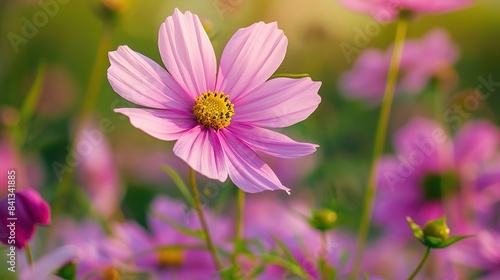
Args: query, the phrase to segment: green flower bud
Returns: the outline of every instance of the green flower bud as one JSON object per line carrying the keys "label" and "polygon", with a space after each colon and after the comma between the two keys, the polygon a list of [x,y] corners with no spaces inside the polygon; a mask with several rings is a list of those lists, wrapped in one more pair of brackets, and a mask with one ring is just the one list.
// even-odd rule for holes
{"label": "green flower bud", "polygon": [[312,227],[321,231],[325,231],[334,227],[335,223],[337,219],[337,214],[332,210],[328,209],[324,209],[314,210],[312,214],[312,217],[309,219],[309,223]]}
{"label": "green flower bud", "polygon": [[430,237],[432,238],[436,238],[440,239],[441,242],[446,240],[449,238],[450,230],[446,223],[446,220],[444,216],[441,218],[436,220],[430,221],[424,226],[423,231],[424,238],[427,239]]}

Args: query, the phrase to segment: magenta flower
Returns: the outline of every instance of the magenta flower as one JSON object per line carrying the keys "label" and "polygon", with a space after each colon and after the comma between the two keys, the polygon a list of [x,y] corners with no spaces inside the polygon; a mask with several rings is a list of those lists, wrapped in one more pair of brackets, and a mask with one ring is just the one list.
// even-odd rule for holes
{"label": "magenta flower", "polygon": [[172,151],[196,171],[210,178],[224,181],[229,177],[238,187],[247,192],[282,189],[288,192],[272,170],[255,151],[282,158],[297,158],[313,153],[318,145],[296,142],[286,136],[268,129],[290,126],[307,118],[318,106],[321,98],[317,93],[321,84],[308,78],[295,79],[279,78],[268,80],[284,59],[288,40],[275,23],[267,24],[260,22],[239,30],[232,37],[223,51],[218,72],[214,50],[197,15],[187,12],[183,14],[177,9],[161,26],[159,33],[159,48],[162,59],[169,73],[153,61],[125,46],[109,54],[111,65],[108,71],[108,78],[114,90],[129,101],[148,108],[123,108],[114,110],[129,117],[131,124],[156,138],[167,141],[177,140]]}
{"label": "magenta flower", "polygon": [[0,241],[8,246],[14,246],[18,248],[24,248],[27,243],[31,240],[34,234],[36,225],[46,225],[50,224],[50,209],[48,204],[43,199],[38,192],[32,189],[24,189],[14,193],[14,196],[9,193],[8,196],[0,201]]}
{"label": "magenta flower", "polygon": [[[115,237],[128,246],[132,253],[129,257],[134,259],[134,269],[141,272],[149,271],[155,275],[155,279],[206,279],[217,274],[209,253],[206,249],[202,240],[183,233],[164,220],[166,218],[186,229],[193,230],[200,230],[201,228],[197,215],[183,204],[165,197],[157,197],[152,204],[148,222],[151,233],[148,232],[135,222],[128,222],[114,226]],[[226,220],[215,217],[211,212],[206,212],[209,223],[214,240],[220,244],[225,240],[229,240],[232,228]],[[182,246],[197,246],[201,248],[182,248]],[[170,249],[165,246],[175,246]]]}
{"label": "magenta flower", "polygon": [[470,6],[475,1],[471,0],[441,0],[437,1],[429,0],[341,0],[342,3],[349,8],[355,11],[363,13],[368,13],[375,17],[378,21],[386,21],[395,19],[399,12],[403,10],[409,11],[415,14],[434,14],[445,13]]}
{"label": "magenta flower", "polygon": [[418,118],[413,120],[395,134],[394,141],[396,155],[383,157],[379,163],[378,178],[379,191],[374,212],[374,217],[380,224],[385,225],[390,233],[411,238],[411,234],[405,222],[405,217],[409,216],[417,223],[423,224],[430,220],[436,219],[444,215],[455,233],[470,233],[471,225],[467,220],[466,212],[477,206],[473,205],[481,202],[477,197],[480,190],[475,184],[482,171],[483,166],[487,165],[499,153],[500,135],[500,130],[488,121],[476,121],[465,124],[456,134],[452,141],[440,125],[429,120]]}
{"label": "magenta flower", "polygon": [[[405,45],[401,60],[401,76],[396,89],[396,94],[407,93],[412,94],[416,94],[422,91],[432,78],[436,77],[457,61],[459,52],[453,44],[445,30],[437,29],[430,32],[423,38],[419,40],[408,40]],[[346,73],[341,77],[340,84],[341,91],[346,98],[351,99],[360,99],[371,105],[379,104],[382,100],[386,83],[392,51],[392,47],[385,53],[379,50],[373,49],[369,49],[362,53],[356,61],[352,69]]]}

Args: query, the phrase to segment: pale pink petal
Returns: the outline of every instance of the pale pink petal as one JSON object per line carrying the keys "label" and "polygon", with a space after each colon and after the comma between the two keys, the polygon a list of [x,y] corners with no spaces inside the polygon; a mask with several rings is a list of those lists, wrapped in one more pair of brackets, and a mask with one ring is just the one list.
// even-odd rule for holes
{"label": "pale pink petal", "polygon": [[270,167],[250,148],[240,140],[238,136],[234,135],[230,130],[221,130],[221,144],[227,158],[228,162],[229,175],[234,184],[244,191],[251,193],[260,192],[266,190],[285,190],[288,194],[291,189],[285,188]]}
{"label": "pale pink petal", "polygon": [[294,79],[286,78],[276,78],[266,82],[250,94],[240,99],[234,100],[235,108],[235,114],[231,121],[242,123],[247,123],[258,126],[267,127],[287,127],[303,120],[310,116],[318,106],[321,101],[321,97],[317,94],[322,83],[313,81],[309,78]]}
{"label": "pale pink petal", "polygon": [[455,137],[455,157],[458,163],[465,164],[469,162],[476,163],[486,160],[489,158],[493,157],[500,146],[500,130],[494,125],[488,121],[479,121],[466,124],[465,126],[461,128]]}
{"label": "pale pink petal", "polygon": [[189,111],[194,104],[194,98],[189,97],[166,70],[152,60],[132,50],[126,46],[121,46],[115,51],[109,52],[109,57],[111,64],[108,70],[108,79],[113,89],[124,98],[136,104],[153,108],[170,109]]}
{"label": "pale pink petal", "polygon": [[173,77],[193,99],[202,93],[214,89],[216,78],[216,56],[208,36],[203,27],[198,16],[188,11],[183,15],[178,9],[175,9],[174,14],[168,17],[160,27],[159,36],[159,49],[164,64],[169,72]]}
{"label": "pale pink petal", "polygon": [[287,44],[287,39],[282,30],[278,29],[276,22],[265,24],[263,21],[252,25],[246,28],[239,29],[232,37],[224,49],[221,58],[218,74],[216,90],[221,91],[227,94],[234,100],[242,97],[251,92],[271,77],[271,75],[275,72],[282,62],[285,56]]}
{"label": "pale pink petal", "polygon": [[190,130],[184,133],[178,140],[174,146],[173,153],[182,159],[196,171],[209,178],[218,180],[224,182],[228,176],[225,156],[220,143],[219,136],[219,132],[211,128],[206,128],[200,125],[197,125]]}
{"label": "pale pink petal", "polygon": [[129,117],[131,124],[137,128],[158,139],[167,141],[176,140],[184,133],[198,124],[191,113],[187,113],[178,111],[135,108],[119,108],[114,110],[115,112],[123,114]]}
{"label": "pale pink petal", "polygon": [[452,147],[450,139],[446,131],[440,124],[430,120],[416,117],[403,127],[398,130],[394,138],[394,145],[398,153],[398,157],[408,165],[415,169],[420,169],[424,167],[428,170],[442,170],[443,168],[450,167],[453,163]]}
{"label": "pale pink petal", "polygon": [[251,148],[258,151],[265,153],[272,156],[289,159],[302,157],[311,154],[316,151],[318,145],[307,143],[303,143],[297,142],[286,136],[280,133],[266,129],[240,124],[234,124],[227,128],[232,131],[236,135],[238,135],[239,139]]}
{"label": "pale pink petal", "polygon": [[76,260],[78,255],[78,251],[76,247],[69,245],[57,249],[49,254],[43,257],[39,260],[35,262],[33,266],[23,271],[20,278],[23,280],[30,280],[49,279],[53,273],[68,263]]}

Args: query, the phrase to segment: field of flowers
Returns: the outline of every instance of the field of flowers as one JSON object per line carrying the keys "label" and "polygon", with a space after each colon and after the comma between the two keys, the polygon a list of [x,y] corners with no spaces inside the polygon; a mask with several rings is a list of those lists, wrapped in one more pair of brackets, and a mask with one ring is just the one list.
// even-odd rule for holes
{"label": "field of flowers", "polygon": [[285,280],[300,279],[447,279],[500,280],[500,16],[500,3],[496,0],[157,0],[42,0],[0,1],[0,279],[42,280],[47,279],[154,279],[165,280],[244,279]]}

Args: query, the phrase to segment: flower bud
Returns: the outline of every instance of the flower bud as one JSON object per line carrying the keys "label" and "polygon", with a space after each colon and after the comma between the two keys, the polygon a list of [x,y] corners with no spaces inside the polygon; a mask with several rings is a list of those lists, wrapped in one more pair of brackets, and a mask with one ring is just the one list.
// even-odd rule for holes
{"label": "flower bud", "polygon": [[309,220],[309,223],[312,227],[321,231],[324,231],[333,228],[337,219],[337,214],[332,210],[328,209],[324,209],[314,210],[312,214],[312,216]]}
{"label": "flower bud", "polygon": [[424,226],[423,231],[424,238],[427,239],[430,237],[433,238],[437,238],[443,241],[447,240],[449,237],[450,230],[446,223],[446,220],[444,216],[442,218],[435,220],[430,221]]}
{"label": "flower bud", "polygon": [[14,246],[18,248],[24,248],[26,244],[30,241],[35,231],[35,225],[48,225],[50,222],[50,210],[49,206],[35,190],[31,189],[24,189],[14,193],[9,193],[8,196],[0,201],[0,241],[9,246]]}

